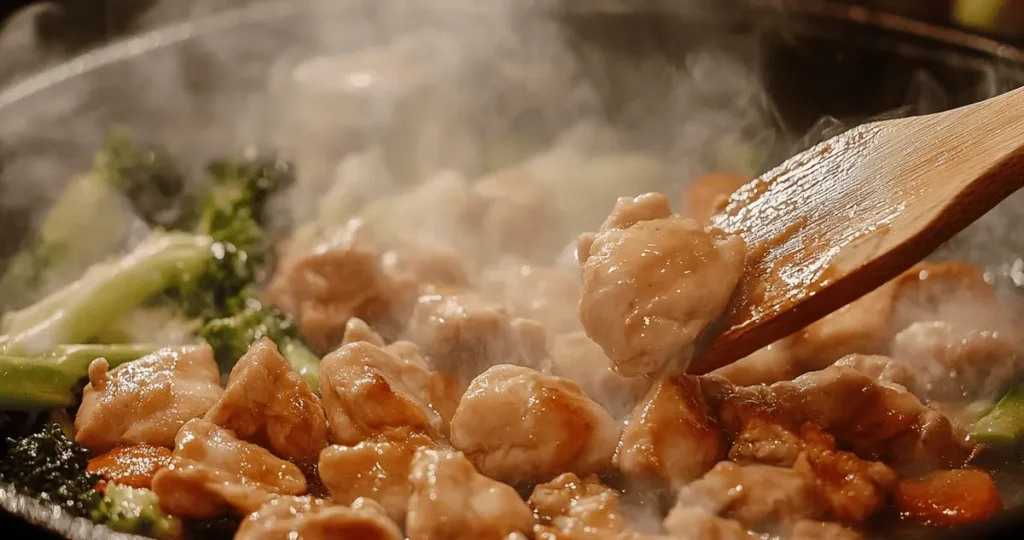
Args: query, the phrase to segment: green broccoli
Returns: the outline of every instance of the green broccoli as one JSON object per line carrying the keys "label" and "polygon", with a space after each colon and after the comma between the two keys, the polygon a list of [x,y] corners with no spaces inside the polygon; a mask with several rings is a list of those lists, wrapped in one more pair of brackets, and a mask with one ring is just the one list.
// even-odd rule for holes
{"label": "green broccoli", "polygon": [[182,521],[162,511],[156,494],[150,490],[142,488],[134,488],[108,482],[104,488],[103,497],[90,515],[92,520],[118,532],[148,536],[161,540],[180,538],[183,534]]}
{"label": "green broccoli", "polygon": [[275,308],[262,306],[258,301],[250,300],[245,308],[229,317],[213,319],[206,323],[200,331],[200,335],[210,344],[214,351],[215,356],[223,371],[229,371],[231,366],[245,353],[250,345],[263,337],[267,337],[274,341],[282,354],[292,367],[297,372],[316,390],[318,389],[319,369],[319,357],[310,350],[300,337],[296,326],[290,316]]}
{"label": "green broccoli", "polygon": [[75,400],[73,393],[82,379],[86,377],[89,364],[96,358],[103,357],[111,367],[140,358],[159,349],[157,345],[127,344],[113,345],[73,345],[63,346],[43,355],[31,357],[0,355],[0,398],[0,410],[23,410],[46,409],[71,406]]}
{"label": "green broccoli", "polygon": [[70,439],[58,424],[49,424],[40,431],[24,437],[8,439],[8,447],[0,464],[0,479],[19,491],[33,496],[42,501],[58,505],[65,511],[77,516],[87,517],[99,504],[101,497],[95,488],[101,477],[87,472],[88,451]]}
{"label": "green broccoli", "polygon": [[1010,447],[1024,439],[1024,381],[1016,383],[988,413],[975,423],[971,430],[971,435],[973,439],[987,445],[997,447]]}
{"label": "green broccoli", "polygon": [[105,146],[96,156],[91,170],[72,179],[48,213],[36,237],[12,259],[0,280],[0,310],[20,307],[76,278],[90,265],[124,248],[135,229],[148,227],[189,228],[194,224],[197,212],[196,197],[188,192],[185,177],[163,150],[156,148],[136,147],[124,133],[115,131],[108,136]]}

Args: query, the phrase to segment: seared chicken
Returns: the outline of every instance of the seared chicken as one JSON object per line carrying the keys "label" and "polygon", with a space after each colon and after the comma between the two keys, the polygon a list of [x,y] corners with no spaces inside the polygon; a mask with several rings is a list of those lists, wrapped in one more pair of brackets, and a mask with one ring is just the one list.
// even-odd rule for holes
{"label": "seared chicken", "polygon": [[158,446],[173,447],[178,430],[189,420],[202,417],[221,398],[220,375],[210,347],[204,345],[163,349],[140,359],[119,366],[108,372],[105,359],[97,359],[88,367],[89,383],[85,388],[81,404],[75,419],[76,441],[93,452],[100,453],[116,446],[146,443]]}
{"label": "seared chicken", "polygon": [[398,526],[374,507],[361,502],[350,507],[306,496],[298,497],[287,496],[276,498],[268,502],[244,519],[235,535],[235,540],[278,540],[282,539],[327,540],[346,538],[365,540],[400,540],[404,538]]}
{"label": "seared chicken", "polygon": [[834,365],[840,367],[849,367],[881,383],[890,383],[909,388],[914,388],[918,382],[914,372],[907,364],[889,357],[878,355],[850,354],[836,361]]}
{"label": "seared chicken", "polygon": [[582,479],[571,473],[565,473],[547,483],[536,486],[528,502],[539,522],[534,529],[535,537],[542,540],[651,540],[664,537],[649,535],[628,529],[627,524],[620,511],[618,493],[600,483],[595,475]]}
{"label": "seared chicken", "polygon": [[700,507],[690,506],[676,506],[669,513],[664,522],[665,529],[670,533],[672,538],[679,540],[753,540],[762,538],[762,536],[752,533],[735,520],[721,517]]}
{"label": "seared chicken", "polygon": [[584,272],[584,287],[579,306],[579,316],[587,335],[601,346],[619,373],[628,376],[684,371],[692,352],[692,345],[700,333],[723,312],[741,275],[745,253],[743,241],[737,236],[717,238],[706,232],[694,221],[670,213],[667,200],[663,195],[651,193],[631,199],[621,198],[596,235],[582,239],[579,250]]}
{"label": "seared chicken", "polygon": [[581,385],[585,393],[617,418],[628,416],[635,406],[644,396],[652,384],[652,379],[645,377],[627,378],[615,372],[610,361],[601,348],[581,331],[555,336],[551,352],[552,373],[574,381]]}
{"label": "seared chicken", "polygon": [[585,474],[597,471],[609,465],[618,439],[619,429],[614,419],[602,408],[586,396],[578,384],[562,378],[519,366],[501,365],[492,368],[473,380],[457,408],[451,427],[451,441],[453,446],[464,453],[484,475],[504,481],[543,481],[567,471]]}
{"label": "seared chicken", "polygon": [[300,463],[312,463],[317,459],[321,450],[326,446],[328,429],[325,415],[319,399],[305,380],[293,370],[278,351],[276,345],[266,337],[251,346],[248,351],[233,368],[223,395],[205,416],[206,420],[232,431],[241,439],[266,447],[280,457]]}
{"label": "seared chicken", "polygon": [[505,538],[514,533],[529,534],[534,524],[533,514],[513,488],[479,474],[462,453],[424,449],[416,454],[409,477],[412,488],[407,521],[407,533],[410,540],[453,540],[465,538],[496,539]]}
{"label": "seared chicken", "polygon": [[674,486],[682,485],[702,476],[724,456],[726,449],[725,438],[704,398],[699,377],[682,376],[663,379],[655,384],[641,403],[636,407],[623,432],[615,458],[615,463],[624,474],[631,477],[652,478]]}
{"label": "seared chicken", "polygon": [[254,511],[265,503],[279,495],[299,495],[307,490],[306,480],[298,467],[275,456],[262,447],[237,439],[232,432],[200,419],[194,419],[183,426],[177,436],[171,464],[157,473],[152,480],[152,490],[159,496],[161,507],[167,512],[178,516],[199,518],[215,516],[233,510],[244,515]]}
{"label": "seared chicken", "polygon": [[783,338],[729,365],[719,368],[711,373],[740,386],[748,386],[758,384],[769,384],[780,381],[794,379],[800,372],[790,346],[791,338]]}

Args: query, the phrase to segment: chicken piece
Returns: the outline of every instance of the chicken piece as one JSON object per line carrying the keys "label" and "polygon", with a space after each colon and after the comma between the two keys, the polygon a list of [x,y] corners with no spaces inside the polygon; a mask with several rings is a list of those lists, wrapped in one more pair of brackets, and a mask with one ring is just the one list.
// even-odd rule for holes
{"label": "chicken piece", "polygon": [[350,538],[364,540],[400,540],[404,538],[398,526],[384,515],[373,508],[362,505],[349,507],[306,496],[296,497],[287,496],[271,500],[243,520],[235,535],[234,540],[278,540],[288,538],[308,540],[330,540],[340,538]]}
{"label": "chicken piece", "polygon": [[333,445],[323,450],[320,456],[319,467],[320,478],[336,503],[349,504],[361,497],[377,501],[393,519],[400,521],[406,512],[411,492],[408,476],[413,458],[419,449],[435,447],[437,443],[426,435],[410,430],[399,430],[386,437],[382,436],[350,446]]}
{"label": "chicken piece", "polygon": [[770,417],[754,416],[745,422],[742,428],[734,438],[733,443],[728,453],[728,459],[743,465],[750,464],[759,464],[783,467],[792,467],[804,449],[804,441],[791,429],[774,421]]}
{"label": "chicken piece", "polygon": [[412,486],[407,523],[407,533],[410,540],[439,540],[469,538],[492,539],[505,538],[514,533],[529,534],[534,524],[533,514],[513,488],[478,473],[462,453],[424,449],[416,453],[408,479]]}
{"label": "chicken piece", "polygon": [[422,358],[402,358],[368,342],[358,341],[344,346],[323,358],[320,366],[321,390],[332,442],[350,446],[371,437],[399,428],[414,428],[435,437],[442,433],[441,418],[423,399],[429,396],[428,372]]}
{"label": "chicken piece", "polygon": [[382,257],[382,266],[385,272],[397,279],[409,279],[420,285],[434,285],[458,287],[466,287],[470,286],[469,271],[466,264],[456,251],[433,242],[406,242],[395,249],[385,252]]}
{"label": "chicken piece", "polygon": [[498,171],[479,180],[473,185],[473,191],[480,203],[473,224],[480,235],[483,256],[491,259],[499,255],[512,255],[530,259],[548,259],[558,252],[564,229],[560,205],[549,188],[519,167]]}
{"label": "chicken piece", "polygon": [[907,364],[916,376],[913,388],[917,394],[930,399],[959,399],[994,398],[1004,383],[1012,379],[1024,366],[1018,343],[1006,332],[977,330],[945,322],[916,322],[896,335],[891,355]]}
{"label": "chicken piece", "polygon": [[889,383],[898,385],[908,388],[914,388],[917,381],[914,372],[904,363],[886,356],[874,355],[850,354],[836,361],[835,365],[839,367],[849,367],[863,374],[880,383]]}
{"label": "chicken piece", "polygon": [[374,327],[391,337],[398,337],[410,312],[417,293],[417,284],[410,280],[396,280],[381,267],[380,253],[359,236],[357,221],[335,241],[326,241],[303,253],[291,253],[272,278],[265,293],[265,302],[281,309],[294,317],[304,337],[318,350],[332,350],[338,346],[343,338],[346,322],[353,317],[358,317],[371,323]]}
{"label": "chicken piece", "polygon": [[500,365],[492,368],[473,380],[457,408],[451,427],[451,441],[453,446],[464,453],[484,475],[504,481],[544,481],[564,472],[586,474],[600,470],[611,463],[620,427],[608,413],[586,396],[578,384],[563,378],[518,366]]}
{"label": "chicken piece", "polygon": [[794,467],[817,479],[818,486],[825,503],[827,515],[840,522],[850,524],[859,524],[880,509],[896,486],[898,479],[897,474],[882,462],[866,462],[850,452],[837,451],[834,438],[813,424],[805,424],[801,429],[801,435],[806,444],[805,452]]}
{"label": "chicken piece", "polygon": [[711,373],[740,386],[746,386],[758,384],[769,384],[780,381],[793,379],[800,373],[790,348],[790,338],[783,338],[729,365],[719,368]]}
{"label": "chicken piece", "polygon": [[701,388],[701,380],[691,375],[663,379],[654,385],[645,398],[635,409],[623,432],[615,457],[615,463],[624,474],[631,477],[652,478],[674,486],[682,485],[702,476],[724,456],[726,448],[724,436],[706,403]]}
{"label": "chicken piece", "polygon": [[577,308],[582,288],[580,272],[566,268],[542,266],[510,262],[486,268],[480,275],[479,289],[486,298],[508,307],[512,316],[536,320],[552,333],[571,332],[581,329],[577,314]]}
{"label": "chicken piece", "polygon": [[361,341],[367,342],[378,347],[385,347],[386,344],[383,338],[377,333],[364,321],[356,317],[352,317],[347,321],[344,332],[342,342],[342,346]]}
{"label": "chicken piece", "polygon": [[250,513],[278,495],[298,495],[306,492],[307,484],[302,472],[296,465],[278,458],[262,447],[237,439],[232,432],[202,419],[194,419],[185,424],[178,433],[172,463],[153,476],[152,489],[160,499],[161,508],[174,515],[199,518],[216,516],[233,510],[242,514]]}
{"label": "chicken piece", "polygon": [[863,537],[855,531],[846,528],[836,523],[807,520],[801,520],[795,524],[787,537],[790,540],[861,540]]}
{"label": "chicken piece", "polygon": [[503,306],[486,301],[471,291],[440,290],[421,296],[416,304],[410,324],[410,339],[421,346],[423,353],[434,368],[441,371],[456,374],[470,380],[492,366],[504,363],[536,367],[547,354],[547,335],[543,327],[533,321],[525,319],[513,319]]}
{"label": "chicken piece", "polygon": [[689,506],[684,507],[676,506],[669,513],[664,521],[664,526],[674,539],[681,540],[752,540],[762,538],[762,536],[753,534],[735,520],[720,517],[702,508]]}
{"label": "chicken piece", "polygon": [[683,201],[684,215],[695,220],[702,226],[708,226],[713,215],[724,209],[731,194],[751,180],[745,176],[727,172],[712,172],[688,183],[683,194]]}
{"label": "chicken piece", "polygon": [[232,370],[222,398],[206,413],[205,420],[231,430],[241,439],[267,448],[280,457],[300,463],[313,463],[327,443],[327,421],[319,399],[306,381],[290,367],[271,340],[264,338],[252,345]]}
{"label": "chicken piece", "polygon": [[916,322],[945,321],[960,327],[1004,331],[1013,331],[1006,323],[1014,319],[1000,306],[992,286],[985,281],[983,271],[975,265],[961,261],[921,262],[896,278],[897,288],[891,325],[893,334],[906,328]]}
{"label": "chicken piece", "polygon": [[158,446],[173,447],[176,433],[189,420],[202,417],[221,398],[220,375],[210,347],[203,345],[163,349],[132,362],[121,365],[107,372],[107,361],[101,358],[93,361],[88,370],[90,382],[84,389],[81,405],[75,419],[76,441],[94,453],[100,453],[117,446],[147,443]]}
{"label": "chicken piece", "polygon": [[642,399],[652,384],[652,379],[645,377],[626,378],[615,372],[610,361],[601,348],[581,331],[555,336],[551,352],[552,373],[574,381],[581,385],[585,393],[607,410],[616,418],[623,418],[629,415],[637,403]]}
{"label": "chicken piece", "polygon": [[826,369],[805,374],[791,381],[778,382],[770,386],[732,387],[723,381],[710,380],[705,386],[707,399],[719,413],[719,419],[728,434],[738,434],[755,418],[766,418],[795,430],[805,422],[816,424],[835,436],[837,440],[863,457],[881,458],[903,471],[964,465],[977,448],[965,440],[965,434],[955,429],[947,417],[927,406],[901,386],[876,382],[870,377],[850,367],[831,366]]}
{"label": "chicken piece", "polygon": [[[819,517],[823,511],[814,480],[794,469],[760,465],[742,465],[723,460],[701,478],[684,487],[679,491],[676,504],[677,509],[696,507],[715,515],[733,518],[746,527],[757,530],[772,529],[782,525],[791,524],[803,519]],[[666,521],[674,520],[671,514]]]}
{"label": "chicken piece", "polygon": [[573,473],[565,473],[548,482],[535,487],[528,501],[529,505],[540,522],[537,530],[548,534],[550,538],[593,538],[610,539],[617,538],[626,530],[626,523],[620,513],[618,493],[600,483],[597,477],[592,475],[582,480]]}
{"label": "chicken piece", "polygon": [[631,199],[621,197],[586,252],[588,240],[583,240],[579,253],[584,272],[584,284],[579,306],[579,318],[588,336],[601,346],[619,373],[628,376],[684,371],[692,352],[692,345],[700,333],[723,312],[742,274],[745,252],[743,241],[737,236],[717,238],[706,232],[694,221],[671,215],[665,195],[651,193]]}
{"label": "chicken piece", "polygon": [[885,353],[893,334],[891,326],[894,299],[898,283],[891,281],[855,301],[842,307],[790,337],[790,350],[798,370],[798,374],[825,368],[840,358],[852,353],[869,354]]}

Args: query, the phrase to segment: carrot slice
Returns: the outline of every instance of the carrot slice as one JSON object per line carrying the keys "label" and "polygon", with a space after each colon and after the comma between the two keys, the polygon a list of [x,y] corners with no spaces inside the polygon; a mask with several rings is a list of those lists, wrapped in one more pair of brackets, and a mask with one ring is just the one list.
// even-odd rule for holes
{"label": "carrot slice", "polygon": [[986,520],[1000,511],[1002,507],[1001,498],[989,474],[984,471],[973,469],[935,471],[917,479],[900,481],[895,492],[895,503],[900,517],[930,525],[951,526],[961,525]]}
{"label": "carrot slice", "polygon": [[167,448],[144,444],[124,447],[117,447],[106,453],[91,459],[88,465],[87,470],[117,484],[138,488],[149,488],[153,476],[161,469],[167,466],[171,460],[171,451]]}

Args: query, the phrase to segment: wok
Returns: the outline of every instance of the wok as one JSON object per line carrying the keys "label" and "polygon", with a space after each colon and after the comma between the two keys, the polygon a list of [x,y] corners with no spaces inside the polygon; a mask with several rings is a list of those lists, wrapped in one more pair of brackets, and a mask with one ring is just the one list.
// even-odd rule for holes
{"label": "wok", "polygon": [[[722,153],[739,152],[724,164],[751,174],[820,139],[874,117],[926,113],[969,103],[1024,85],[1024,51],[986,38],[868,10],[825,1],[803,1],[611,2],[533,4],[444,2],[444,9],[424,2],[357,0],[342,2],[270,2],[142,34],[86,54],[0,92],[0,261],[14,252],[30,234],[40,214],[70,176],[86,167],[110,125],[123,125],[143,141],[164,143],[189,166],[251,147],[280,150],[294,157],[309,178],[285,213],[307,213],[338,154],[376,141],[407,179],[428,169],[452,165],[474,173],[499,165],[502,158],[480,158],[494,148],[543,148],[563,127],[583,118],[612,124],[623,144],[659,154],[669,165],[673,182],[658,187],[677,193],[688,178],[723,165]],[[1024,295],[1024,238],[1016,232],[1024,217],[1024,194],[1014,195],[936,253],[981,264],[1011,302]],[[1,490],[0,507],[22,519],[69,538],[108,537],[110,532]],[[1006,515],[978,529],[951,531],[954,538],[1024,531],[1024,521],[1014,520],[1024,502],[1024,481],[1018,486],[1011,475],[999,481],[1005,490]],[[317,79],[333,61],[302,72],[295,67],[314,54],[346,59],[344,81]],[[397,48],[405,65],[390,64]],[[921,530],[897,533],[920,537]]]}

